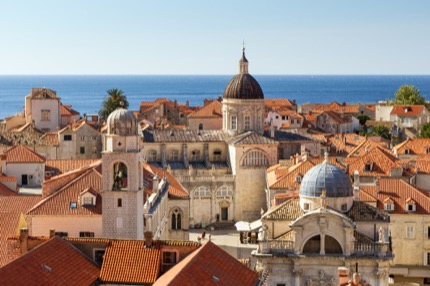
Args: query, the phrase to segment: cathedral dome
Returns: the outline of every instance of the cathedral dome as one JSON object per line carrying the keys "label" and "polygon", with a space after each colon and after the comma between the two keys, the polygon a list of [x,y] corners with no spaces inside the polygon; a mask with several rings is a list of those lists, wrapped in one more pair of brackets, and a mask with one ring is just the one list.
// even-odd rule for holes
{"label": "cathedral dome", "polygon": [[264,95],[262,90],[259,84],[251,75],[247,74],[237,74],[231,79],[226,88],[224,92],[223,98],[226,99],[264,99]]}
{"label": "cathedral dome", "polygon": [[352,183],[348,175],[341,169],[329,163],[327,159],[324,162],[311,168],[305,175],[301,181],[300,190],[300,197],[320,197],[322,194],[322,190],[325,189],[325,197],[330,198],[353,197]]}
{"label": "cathedral dome", "polygon": [[110,114],[107,119],[108,130],[108,134],[113,135],[119,135],[123,136],[130,135],[137,135],[137,120],[133,112],[123,108],[118,108]]}
{"label": "cathedral dome", "polygon": [[239,62],[239,74],[235,75],[230,81],[225,89],[223,96],[224,99],[264,99],[264,95],[262,90],[259,84],[248,72],[248,61],[245,56],[245,49],[243,46],[242,51],[242,56]]}

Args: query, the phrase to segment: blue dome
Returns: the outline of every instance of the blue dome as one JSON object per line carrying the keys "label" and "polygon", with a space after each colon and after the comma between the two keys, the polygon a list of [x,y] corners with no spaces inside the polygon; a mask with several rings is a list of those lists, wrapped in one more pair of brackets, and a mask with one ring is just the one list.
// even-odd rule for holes
{"label": "blue dome", "polygon": [[300,189],[300,196],[311,197],[320,197],[323,189],[326,189],[326,198],[352,197],[353,195],[352,183],[348,175],[341,169],[329,163],[325,160],[324,162],[320,164],[315,166],[308,171],[303,178],[301,182]]}

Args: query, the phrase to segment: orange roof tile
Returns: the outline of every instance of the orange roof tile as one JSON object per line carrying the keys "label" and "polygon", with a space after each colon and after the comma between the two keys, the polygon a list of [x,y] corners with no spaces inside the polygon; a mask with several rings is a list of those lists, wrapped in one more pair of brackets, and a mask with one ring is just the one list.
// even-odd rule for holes
{"label": "orange roof tile", "polygon": [[0,182],[14,182],[16,181],[16,177],[14,176],[7,176],[3,174],[0,174]]}
{"label": "orange roof tile", "polygon": [[258,274],[244,265],[212,242],[208,241],[173,267],[158,279],[153,285],[155,286],[168,285],[172,286],[193,285],[255,285],[258,279]]}
{"label": "orange roof tile", "polygon": [[429,153],[430,149],[430,138],[410,138],[405,141],[393,147],[393,148],[396,152],[399,155],[403,155],[405,154],[405,150],[408,149],[409,150],[409,154],[414,155],[421,155]]}
{"label": "orange roof tile", "polygon": [[222,103],[216,100],[210,103],[202,108],[189,114],[188,117],[190,118],[194,118],[209,117],[222,118]]}
{"label": "orange roof tile", "polygon": [[27,196],[17,195],[15,196],[0,196],[0,267],[1,267],[10,261],[7,251],[7,243],[6,239],[11,236],[15,236],[17,233],[18,224],[21,213],[25,213],[42,199],[41,196]]}
{"label": "orange roof tile", "polygon": [[61,116],[67,116],[80,115],[80,113],[72,109],[71,106],[61,104],[60,107],[60,112]]}
{"label": "orange roof tile", "polygon": [[339,103],[335,101],[328,104],[324,104],[320,105],[316,108],[313,110],[320,111],[332,111],[338,113],[344,112],[345,113],[358,113],[359,104],[348,105],[344,104],[339,104]]}
{"label": "orange roof tile", "polygon": [[425,107],[426,106],[420,105],[395,105],[391,111],[391,115],[404,116],[416,116],[420,114],[422,112]]}
{"label": "orange roof tile", "polygon": [[40,155],[26,147],[22,145],[15,145],[4,152],[4,154],[7,163],[43,163],[47,160],[42,156]]}
{"label": "orange roof tile", "polygon": [[[377,186],[365,186],[359,187],[370,195],[376,198],[378,202],[377,206],[380,210],[384,209],[384,202],[390,202],[394,203],[394,210],[389,213],[402,214],[408,214],[406,213],[428,215],[430,214],[430,198],[427,193],[418,189],[401,179],[397,178],[381,178],[379,181],[379,192],[377,193]],[[406,203],[408,199],[413,200],[416,206],[416,212],[410,212],[407,210]]]}
{"label": "orange roof tile", "polygon": [[[27,212],[27,215],[100,215],[102,212],[101,192],[102,178],[101,174],[97,172],[94,168],[89,168],[84,173],[70,181],[55,192],[45,198]],[[87,190],[88,188],[92,188],[97,193],[95,206],[83,206],[80,201],[79,197],[83,191]],[[76,202],[76,207],[71,207],[71,202]]]}
{"label": "orange roof tile", "polygon": [[56,132],[47,132],[40,138],[40,142],[42,145],[55,146],[59,145],[59,140],[58,133]]}
{"label": "orange roof tile", "polygon": [[58,237],[55,237],[33,249],[27,253],[0,269],[0,285],[58,285],[60,280],[68,284],[73,285],[92,285],[97,282],[100,271],[99,267],[69,243]]}
{"label": "orange roof tile", "polygon": [[55,175],[61,174],[75,170],[83,167],[88,166],[98,161],[100,161],[100,159],[74,159],[72,160],[47,160],[45,166],[45,171],[55,171]]}
{"label": "orange roof tile", "polygon": [[338,123],[346,123],[351,122],[351,120],[345,117],[340,116],[338,113],[331,111],[325,111],[320,114],[316,116],[318,117],[325,113],[326,114],[331,118]]}
{"label": "orange roof tile", "polygon": [[292,107],[294,104],[290,100],[286,99],[281,99],[277,98],[279,99],[264,99],[264,104],[265,108],[269,109],[283,107]]}
{"label": "orange roof tile", "polygon": [[0,196],[8,196],[15,195],[18,194],[4,185],[4,184],[0,183]]}
{"label": "orange roof tile", "polygon": [[[388,150],[378,146],[377,147],[364,154],[363,156],[356,158],[345,158],[344,162],[349,164],[348,171],[351,176],[354,174],[355,170],[359,171],[360,176],[370,176],[374,177],[383,176],[390,176],[390,173],[393,168],[397,169],[401,169],[403,173],[403,167],[399,164],[399,160]],[[365,170],[366,163],[371,163],[372,165],[370,172]]]}
{"label": "orange roof tile", "polygon": [[152,179],[156,173],[160,178],[166,177],[169,184],[168,189],[168,191],[169,197],[184,198],[188,198],[189,196],[188,192],[186,190],[174,176],[168,172],[157,167],[153,165],[145,163],[144,166],[144,170],[145,170],[153,174],[148,177],[148,175],[146,181],[151,182],[151,184],[147,186],[152,190]]}
{"label": "orange roof tile", "polygon": [[106,250],[104,257],[102,268],[100,274],[100,278],[103,283],[145,284],[152,284],[157,280],[160,270],[161,256],[159,249],[144,248],[144,241],[132,240],[124,240],[122,241],[112,241],[112,243]]}

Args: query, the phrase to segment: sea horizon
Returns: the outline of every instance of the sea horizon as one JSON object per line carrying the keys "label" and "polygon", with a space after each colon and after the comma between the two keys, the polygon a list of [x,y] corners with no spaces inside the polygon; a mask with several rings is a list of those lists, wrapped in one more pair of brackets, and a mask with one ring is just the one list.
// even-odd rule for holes
{"label": "sea horizon", "polygon": [[[71,104],[72,108],[83,114],[93,114],[98,112],[108,89],[115,88],[123,90],[129,102],[129,109],[138,111],[140,101],[152,101],[160,97],[185,103],[188,99],[190,106],[203,105],[204,99],[215,99],[223,95],[224,90],[229,81],[235,75],[140,75],[136,74],[124,75],[94,75],[90,74],[86,75],[0,75],[0,102],[3,106],[0,110],[0,119],[23,111],[24,101],[25,96],[29,94],[32,88],[45,87],[56,91],[63,104]],[[392,98],[396,90],[403,84],[411,84],[418,88],[423,96],[430,95],[430,75],[327,75],[281,75],[251,74],[259,82],[266,98],[287,98],[301,104],[310,102],[315,103],[328,103],[334,101],[341,103],[374,103]]]}

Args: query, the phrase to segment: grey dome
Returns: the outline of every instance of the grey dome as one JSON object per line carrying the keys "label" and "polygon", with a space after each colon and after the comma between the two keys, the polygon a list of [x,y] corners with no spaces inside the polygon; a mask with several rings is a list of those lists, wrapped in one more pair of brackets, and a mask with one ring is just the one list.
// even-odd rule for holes
{"label": "grey dome", "polygon": [[264,99],[264,95],[262,90],[259,84],[250,74],[246,74],[240,73],[233,77],[228,84],[224,92],[223,98],[228,99]]}
{"label": "grey dome", "polygon": [[107,119],[108,129],[107,133],[113,135],[119,135],[123,136],[130,135],[137,135],[137,120],[133,113],[133,112],[127,110],[123,108],[118,108],[110,114]]}
{"label": "grey dome", "polygon": [[311,197],[320,197],[323,189],[326,189],[326,198],[352,197],[353,195],[352,183],[348,175],[341,169],[329,163],[326,159],[324,162],[311,168],[305,175],[301,181],[300,190],[300,196]]}

